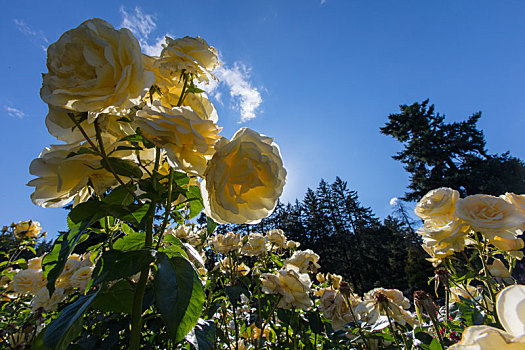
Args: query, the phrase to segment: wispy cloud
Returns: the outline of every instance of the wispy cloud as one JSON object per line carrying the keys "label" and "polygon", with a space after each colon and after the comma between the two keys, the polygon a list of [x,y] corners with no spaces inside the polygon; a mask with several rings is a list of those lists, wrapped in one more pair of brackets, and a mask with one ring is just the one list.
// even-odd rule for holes
{"label": "wispy cloud", "polygon": [[6,110],[8,115],[11,117],[15,117],[21,119],[24,117],[25,117],[25,113],[22,111],[18,109],[5,105],[4,104],[4,109]]}
{"label": "wispy cloud", "polygon": [[249,80],[250,76],[250,69],[245,65],[236,61],[231,69],[224,65],[215,70],[214,73],[220,80],[226,84],[230,92],[230,95],[235,102],[235,106],[240,110],[241,116],[241,122],[245,122],[256,117],[256,111],[262,103],[262,98],[259,89],[255,87],[253,87]]}
{"label": "wispy cloud", "polygon": [[32,28],[28,25],[22,20],[18,19],[13,19],[14,23],[19,31],[30,38],[33,42],[39,46],[45,51],[46,51],[49,41],[41,30],[36,30]]}
{"label": "wispy cloud", "polygon": [[[261,94],[258,88],[252,86],[249,80],[250,76],[250,69],[244,64],[239,62],[235,62],[232,68],[225,64],[216,69],[213,73],[221,82],[211,80],[209,85],[202,87],[209,93],[220,103],[223,104],[222,95],[222,87],[227,87],[235,108],[239,110],[241,115],[241,122],[245,122],[256,117],[256,112],[262,102]],[[168,34],[151,38],[157,27],[156,20],[158,19],[153,15],[144,13],[141,8],[137,6],[131,11],[126,10],[125,6],[120,6],[120,12],[122,19],[120,26],[130,29],[137,38],[144,53],[153,56],[159,56],[163,48],[164,38],[167,35],[173,37],[173,35]]]}
{"label": "wispy cloud", "polygon": [[130,29],[137,38],[138,39],[143,51],[148,55],[154,56],[158,56],[162,50],[162,45],[164,42],[164,36],[157,37],[151,43],[149,39],[150,34],[156,30],[156,17],[150,14],[144,13],[140,7],[135,7],[134,11],[128,12],[124,6],[120,6],[120,12],[122,17],[122,21],[119,27],[124,27]]}
{"label": "wispy cloud", "polygon": [[321,2],[321,6],[322,5],[326,3],[326,0],[321,0],[320,4]]}

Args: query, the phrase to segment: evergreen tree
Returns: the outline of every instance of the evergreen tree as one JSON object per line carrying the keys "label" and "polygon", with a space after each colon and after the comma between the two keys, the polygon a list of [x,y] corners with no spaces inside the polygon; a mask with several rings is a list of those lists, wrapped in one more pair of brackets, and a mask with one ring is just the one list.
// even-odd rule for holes
{"label": "evergreen tree", "polygon": [[401,114],[391,114],[385,126],[380,129],[383,134],[392,136],[404,145],[404,149],[392,157],[402,162],[406,171],[410,173],[409,191],[405,195],[404,199],[411,201],[418,200],[430,190],[441,187],[450,187],[459,191],[463,196],[481,193],[499,195],[505,192],[523,193],[525,189],[525,164],[520,160],[506,153],[501,155],[489,155],[485,148],[486,144],[483,133],[476,125],[481,115],[480,111],[469,117],[466,121],[450,123],[444,123],[445,116],[435,112],[434,105],[428,105],[428,99],[420,103],[400,106]]}

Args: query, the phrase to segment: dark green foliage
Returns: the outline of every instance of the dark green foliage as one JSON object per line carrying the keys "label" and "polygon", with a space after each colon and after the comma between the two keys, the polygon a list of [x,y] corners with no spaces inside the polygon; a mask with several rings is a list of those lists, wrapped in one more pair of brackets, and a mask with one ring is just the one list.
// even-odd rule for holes
{"label": "dark green foliage", "polygon": [[[344,279],[352,284],[356,292],[362,293],[379,286],[404,290],[412,286],[406,273],[408,252],[415,244],[419,245],[413,229],[405,224],[402,219],[391,217],[382,222],[374,215],[371,209],[361,205],[356,191],[349,190],[346,183],[338,177],[331,185],[322,179],[316,190],[308,189],[303,201],[284,205],[280,202],[273,214],[256,225],[220,225],[217,230],[222,233],[229,231],[240,232],[265,232],[272,229],[279,228],[283,230],[288,238],[301,244],[300,249],[311,249],[320,256],[321,271],[342,275]],[[421,278],[418,274],[416,285],[426,284],[429,274]],[[423,266],[432,266],[424,260],[426,253],[422,252],[418,257],[423,259]]]}
{"label": "dark green foliage", "polygon": [[410,201],[418,200],[430,190],[441,187],[450,187],[460,191],[462,196],[471,195],[480,193],[498,195],[507,192],[523,193],[525,189],[525,164],[517,158],[511,156],[508,152],[501,155],[496,154],[492,155],[488,154],[485,148],[486,144],[483,133],[476,125],[481,116],[481,112],[475,113],[465,121],[449,123],[444,122],[445,116],[434,112],[434,105],[428,105],[428,99],[420,103],[400,106],[401,114],[391,114],[387,123],[380,129],[383,134],[391,136],[401,142],[404,148],[392,157],[402,162],[406,171],[410,174],[409,192],[405,193],[405,199]]}

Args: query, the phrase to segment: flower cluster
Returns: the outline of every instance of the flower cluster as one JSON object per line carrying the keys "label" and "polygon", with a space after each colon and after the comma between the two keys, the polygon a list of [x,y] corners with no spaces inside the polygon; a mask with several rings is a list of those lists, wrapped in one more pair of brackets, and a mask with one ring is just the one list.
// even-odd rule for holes
{"label": "flower cluster", "polygon": [[47,286],[47,280],[44,275],[42,268],[42,257],[38,257],[31,259],[27,262],[27,269],[21,269],[15,273],[10,284],[7,289],[19,295],[32,295],[31,306],[33,313],[40,309],[47,311],[53,311],[57,309],[59,303],[65,300],[69,294],[73,293],[78,291],[82,293],[85,291],[91,277],[94,267],[89,254],[82,256],[73,253],[68,259],[62,272],[57,280],[55,292],[50,296]]}
{"label": "flower cluster", "polygon": [[100,196],[108,190],[127,183],[136,183],[155,172],[172,169],[198,178],[207,215],[219,223],[256,223],[273,211],[285,185],[286,174],[278,147],[271,138],[246,128],[240,129],[230,141],[219,135],[221,129],[214,106],[196,84],[215,79],[211,73],[219,64],[217,50],[200,37],[167,38],[159,58],[142,54],[138,41],[127,28],[116,30],[108,23],[100,19],[90,19],[63,34],[48,50],[47,65],[48,73],[44,74],[40,96],[49,107],[46,123],[50,134],[67,143],[49,146],[31,163],[30,174],[37,176],[27,184],[36,188],[31,198],[35,204],[45,207],[60,207],[74,200],[74,205],[84,202],[94,195]]}
{"label": "flower cluster", "polygon": [[440,188],[428,192],[416,205],[415,214],[424,220],[424,226],[417,231],[423,240],[423,247],[431,256],[430,260],[437,266],[447,257],[464,250],[466,246],[476,244],[476,238],[475,233],[480,233],[485,241],[519,259],[523,258],[523,253],[519,251],[523,246],[523,240],[519,237],[525,227],[525,217],[523,207],[525,195],[519,195],[508,193],[499,197],[481,194],[469,196],[465,198],[459,198],[459,192],[449,188]]}

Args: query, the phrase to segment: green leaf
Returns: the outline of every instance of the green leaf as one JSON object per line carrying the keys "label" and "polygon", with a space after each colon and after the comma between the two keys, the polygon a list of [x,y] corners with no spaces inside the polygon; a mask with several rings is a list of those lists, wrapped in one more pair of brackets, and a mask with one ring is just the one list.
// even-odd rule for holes
{"label": "green leaf", "polygon": [[[415,338],[419,340],[423,343],[428,345],[433,341],[433,337],[429,334],[421,330],[422,329],[418,327],[418,328],[414,330],[415,336]],[[420,329],[419,330],[419,331],[416,330]]]}
{"label": "green leaf", "polygon": [[52,295],[55,289],[55,282],[61,273],[65,265],[68,258],[83,235],[92,224],[96,221],[92,218],[83,221],[82,223],[75,225],[67,232],[59,236],[54,242],[52,250],[43,257],[42,262],[42,269],[47,281],[47,286],[50,296]]}
{"label": "green leaf", "polygon": [[186,195],[186,196],[188,200],[190,209],[189,216],[190,219],[195,217],[199,214],[200,214],[204,207],[201,193],[200,188],[199,186],[190,186],[190,187]]}
{"label": "green leaf", "polygon": [[197,350],[213,350],[216,336],[216,328],[215,323],[211,320],[207,320],[199,319],[197,324],[193,330],[188,333],[186,340],[192,344]]}
{"label": "green leaf", "polygon": [[430,344],[429,345],[429,349],[432,350],[441,350],[443,349],[437,338],[434,338]]}
{"label": "green leaf", "polygon": [[112,248],[119,250],[136,250],[140,249],[145,248],[145,233],[141,232],[132,232],[127,234],[123,237],[115,241]]}
{"label": "green leaf", "polygon": [[100,163],[103,167],[109,171],[112,169],[119,175],[132,178],[136,178],[140,179],[143,174],[141,170],[136,163],[130,160],[113,157],[107,157],[107,163],[105,159],[101,159]]}
{"label": "green leaf", "polygon": [[105,251],[98,260],[92,275],[91,284],[98,284],[104,282],[109,282],[118,279],[129,277],[139,272],[150,264],[155,260],[155,254],[153,250],[146,249],[127,251],[114,250]]}
{"label": "green leaf", "polygon": [[209,217],[207,217],[207,233],[208,237],[212,235],[215,230],[217,226],[217,224],[214,220]]}
{"label": "green leaf", "polygon": [[173,171],[173,181],[177,186],[181,187],[188,184],[190,180],[186,173]]}
{"label": "green leaf", "polygon": [[78,224],[84,221],[91,220],[93,217],[93,222],[105,216],[105,214],[101,208],[101,203],[96,200],[91,200],[79,204],[72,209],[67,217],[72,221],[73,224]]}
{"label": "green leaf", "polygon": [[205,294],[202,284],[198,275],[189,261],[180,257],[175,257],[169,258],[165,253],[159,253],[157,263],[157,273],[154,282],[154,287],[155,301],[162,317],[166,325],[170,336],[176,342],[181,341],[186,335],[197,323],[203,309]]}
{"label": "green leaf", "polygon": [[120,205],[127,206],[133,203],[135,197],[129,191],[133,192],[136,190],[136,186],[132,185],[126,185],[128,189],[121,185],[114,189],[103,199],[103,203],[111,205]]}
{"label": "green leaf", "polygon": [[306,314],[306,318],[308,321],[310,328],[314,333],[321,334],[324,332],[324,329],[321,318],[318,312],[309,312],[307,313]]}
{"label": "green leaf", "polygon": [[135,290],[133,286],[126,280],[121,280],[116,283],[107,290],[103,292],[100,292],[91,305],[92,308],[103,312],[122,313],[131,314],[132,310]]}
{"label": "green leaf", "polygon": [[68,305],[57,318],[50,323],[45,330],[44,339],[44,344],[54,349],[66,349],[71,342],[78,336],[82,327],[83,314],[98,294],[99,289],[91,294],[80,296],[78,300],[72,304]]}

